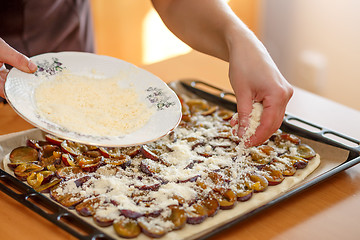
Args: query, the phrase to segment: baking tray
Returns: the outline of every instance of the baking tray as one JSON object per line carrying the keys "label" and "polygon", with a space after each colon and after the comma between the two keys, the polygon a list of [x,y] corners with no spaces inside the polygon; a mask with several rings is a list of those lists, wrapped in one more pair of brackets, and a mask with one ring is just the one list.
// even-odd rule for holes
{"label": "baking tray", "polygon": [[[207,231],[204,231],[191,238],[205,239],[218,233],[246,219],[251,216],[284,200],[316,184],[329,178],[337,173],[346,169],[360,162],[360,150],[359,141],[296,117],[286,114],[281,127],[282,130],[300,136],[306,141],[310,141],[310,145],[322,156],[322,162],[320,166],[300,184],[293,186],[290,190],[249,212]],[[1,169],[0,170],[0,190],[43,217],[65,230],[79,239],[114,239],[114,237],[75,214],[69,210],[61,206],[44,195],[37,192],[26,184],[18,180],[14,177]],[[203,98],[218,105],[236,112],[236,105],[234,101],[234,94],[195,79],[185,79],[170,83],[170,86],[174,88],[176,92],[180,94],[193,95]],[[5,148],[9,150],[10,146],[6,146],[10,139],[15,139],[20,142],[18,146],[26,139],[28,135],[39,135],[38,138],[42,137],[40,131],[34,130],[31,130],[3,136],[0,136],[0,159],[9,152],[4,152]]]}

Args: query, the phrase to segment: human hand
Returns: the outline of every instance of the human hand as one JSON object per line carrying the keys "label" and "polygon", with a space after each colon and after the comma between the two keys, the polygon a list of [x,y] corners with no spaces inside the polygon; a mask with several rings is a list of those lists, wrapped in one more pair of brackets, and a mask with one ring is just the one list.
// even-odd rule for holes
{"label": "human hand", "polygon": [[20,70],[28,73],[32,73],[36,71],[37,70],[37,66],[30,59],[24,55],[20,53],[11,47],[1,38],[0,39],[0,97],[4,97],[4,86],[6,79],[7,75],[9,71],[5,66],[5,63],[10,65]]}
{"label": "human hand", "polygon": [[249,116],[252,110],[252,106],[254,102],[260,102],[263,106],[263,110],[259,126],[256,130],[255,134],[246,142],[246,146],[255,146],[261,144],[269,138],[281,125],[285,112],[286,106],[293,93],[293,89],[280,72],[263,45],[257,40],[252,42],[247,47],[241,46],[241,50],[235,47],[230,51],[229,60],[229,77],[236,96],[237,103],[238,119],[232,120],[231,125],[239,124],[238,136],[242,137],[248,124]]}

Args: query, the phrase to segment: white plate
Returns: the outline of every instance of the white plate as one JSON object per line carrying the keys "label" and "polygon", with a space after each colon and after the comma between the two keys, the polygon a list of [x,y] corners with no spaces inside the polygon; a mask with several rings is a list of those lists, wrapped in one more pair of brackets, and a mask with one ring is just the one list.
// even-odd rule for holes
{"label": "white plate", "polygon": [[[5,95],[8,102],[19,115],[32,124],[45,131],[62,138],[86,144],[102,146],[128,146],[141,144],[153,141],[166,135],[179,124],[181,117],[181,104],[176,94],[168,87],[166,83],[154,75],[127,62],[115,58],[88,53],[76,52],[63,52],[59,53],[49,53],[36,56],[31,58],[38,66],[38,71],[34,74],[25,73],[13,68],[8,75],[5,85]],[[34,96],[35,90],[42,82],[54,79],[56,75],[61,73],[64,69],[72,74],[85,75],[98,78],[100,82],[104,77],[109,78],[120,75],[126,76],[118,83],[124,86],[132,86],[138,94],[141,102],[146,104],[149,108],[154,108],[154,113],[146,124],[141,128],[129,134],[120,136],[95,136],[72,131],[56,124],[40,116],[37,110]]]}

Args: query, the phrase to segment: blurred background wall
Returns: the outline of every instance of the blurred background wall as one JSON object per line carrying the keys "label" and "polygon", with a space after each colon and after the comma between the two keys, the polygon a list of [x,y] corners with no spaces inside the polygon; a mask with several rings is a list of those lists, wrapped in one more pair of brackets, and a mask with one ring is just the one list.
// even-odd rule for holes
{"label": "blurred background wall", "polygon": [[[133,63],[137,65],[148,64],[181,54],[189,52],[190,48],[175,37],[165,26],[156,12],[153,8],[150,0],[91,0],[93,14],[95,33],[97,53],[117,57]],[[230,0],[229,3],[233,9],[244,21],[250,28],[257,32],[259,22],[258,21],[259,0]]]}
{"label": "blurred background wall", "polygon": [[[283,74],[292,84],[356,109],[360,111],[360,68],[359,64],[360,50],[360,29],[357,25],[360,21],[360,1],[356,0],[247,0],[232,0],[227,1],[234,11],[265,44]],[[152,7],[150,0],[91,0],[93,12],[97,53],[116,57],[133,63],[137,65],[149,64],[182,54],[188,53],[192,50],[180,41],[171,33],[165,27]]]}
{"label": "blurred background wall", "polygon": [[356,0],[272,0],[261,0],[260,6],[260,37],[263,41],[284,75],[291,83],[295,85],[358,110],[360,110],[360,24],[360,1]]}

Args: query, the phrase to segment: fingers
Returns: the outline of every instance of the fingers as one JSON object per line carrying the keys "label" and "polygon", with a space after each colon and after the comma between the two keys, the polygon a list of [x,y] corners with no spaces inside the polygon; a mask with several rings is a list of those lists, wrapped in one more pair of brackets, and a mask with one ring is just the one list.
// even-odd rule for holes
{"label": "fingers", "polygon": [[4,93],[4,86],[7,75],[9,71],[8,68],[7,70],[4,64],[1,64],[0,71],[0,97],[5,98]]}
{"label": "fingers", "polygon": [[29,58],[22,54],[17,51],[11,47],[1,38],[0,39],[0,92],[0,96],[4,98],[4,86],[8,72],[10,71],[5,68],[5,63],[10,65],[20,70],[28,73],[32,73],[36,71],[38,69],[37,68],[36,64],[32,62]]}
{"label": "fingers", "polygon": [[261,144],[271,137],[271,136],[281,125],[285,111],[285,108],[282,106],[280,107],[272,105],[266,106],[266,103],[263,103],[264,106],[262,114],[260,121],[260,124],[256,130],[255,135],[251,136],[249,140],[246,144],[248,146],[256,146]]}
{"label": "fingers", "polygon": [[0,39],[0,64],[5,63],[6,63],[22,71],[30,73],[36,72],[37,68],[36,64],[32,62],[29,58],[22,54],[17,51],[11,47],[1,38]]}
{"label": "fingers", "polygon": [[240,138],[245,134],[246,128],[247,128],[249,124],[249,120],[250,114],[252,110],[252,103],[253,103],[251,98],[239,98],[241,99],[237,102],[238,120],[238,135]]}
{"label": "fingers", "polygon": [[260,124],[255,133],[250,139],[247,145],[250,146],[255,146],[261,144],[265,141],[270,138],[273,133],[279,129],[282,123],[285,113],[287,104],[291,97],[293,93],[293,89],[289,84],[285,83],[285,85],[276,92],[269,96],[264,98],[262,102],[263,104],[263,110],[262,115],[260,120]]}

